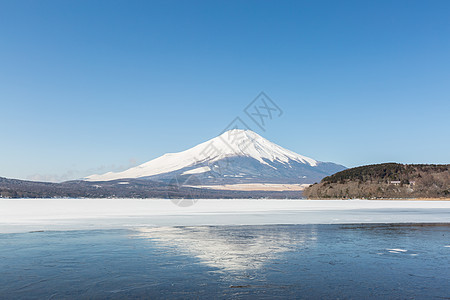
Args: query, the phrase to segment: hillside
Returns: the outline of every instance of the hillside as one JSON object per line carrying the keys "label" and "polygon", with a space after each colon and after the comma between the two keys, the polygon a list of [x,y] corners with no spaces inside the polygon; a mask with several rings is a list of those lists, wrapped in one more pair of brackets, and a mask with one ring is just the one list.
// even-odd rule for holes
{"label": "hillside", "polygon": [[450,165],[427,165],[423,164],[411,165],[392,163],[385,163],[383,164],[369,165],[348,169],[326,177],[319,183],[317,183],[305,189],[303,195],[309,199],[350,198],[377,199],[386,198],[450,198]]}

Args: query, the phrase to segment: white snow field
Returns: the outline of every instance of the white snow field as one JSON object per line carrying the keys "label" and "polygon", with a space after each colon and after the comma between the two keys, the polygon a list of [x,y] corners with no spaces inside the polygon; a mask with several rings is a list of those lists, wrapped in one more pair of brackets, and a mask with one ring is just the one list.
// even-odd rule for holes
{"label": "white snow field", "polygon": [[401,201],[387,200],[383,201],[367,200],[258,200],[240,199],[220,200],[202,199],[188,207],[181,207],[166,199],[0,199],[0,233],[25,232],[47,230],[72,230],[133,228],[155,226],[231,225],[295,224],[338,224],[361,223],[445,223],[450,222],[450,201]]}

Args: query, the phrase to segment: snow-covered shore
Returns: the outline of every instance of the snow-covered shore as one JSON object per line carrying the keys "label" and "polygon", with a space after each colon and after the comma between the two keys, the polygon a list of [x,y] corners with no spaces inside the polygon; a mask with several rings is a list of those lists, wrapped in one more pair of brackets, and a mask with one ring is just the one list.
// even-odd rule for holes
{"label": "snow-covered shore", "polygon": [[198,200],[194,205],[187,207],[181,207],[166,199],[0,199],[0,233],[13,232],[22,232],[44,230],[69,230],[88,229],[133,228],[143,226],[180,226],[203,225],[251,225],[274,224],[306,224],[393,223],[450,222],[450,201],[416,201],[332,200],[216,200]]}

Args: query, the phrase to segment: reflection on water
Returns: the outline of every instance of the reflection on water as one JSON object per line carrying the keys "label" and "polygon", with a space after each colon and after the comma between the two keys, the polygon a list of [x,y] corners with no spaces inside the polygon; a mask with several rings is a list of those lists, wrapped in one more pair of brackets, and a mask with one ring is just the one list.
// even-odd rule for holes
{"label": "reflection on water", "polygon": [[0,299],[146,299],[189,298],[212,299],[247,298],[380,299],[447,299],[450,293],[450,225],[371,225],[284,225],[140,228],[136,230],[56,231],[0,235]]}
{"label": "reflection on water", "polygon": [[151,240],[156,244],[162,247],[175,247],[177,251],[198,258],[202,263],[228,272],[237,271],[255,270],[261,268],[265,262],[278,257],[288,251],[293,251],[301,246],[309,246],[315,243],[317,236],[314,226],[309,226],[307,230],[295,231],[289,230],[290,226],[273,226],[269,227],[261,226],[224,226],[222,227],[176,227],[142,228],[138,230],[137,236]]}

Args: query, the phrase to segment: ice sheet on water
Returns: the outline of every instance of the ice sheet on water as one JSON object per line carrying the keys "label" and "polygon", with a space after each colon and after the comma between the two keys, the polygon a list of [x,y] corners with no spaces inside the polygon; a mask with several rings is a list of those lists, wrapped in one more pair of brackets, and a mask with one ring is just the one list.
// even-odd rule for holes
{"label": "ice sheet on water", "polygon": [[376,201],[354,200],[286,200],[256,199],[201,199],[196,204],[189,207],[179,207],[167,199],[1,199],[0,204],[0,232],[21,232],[41,230],[62,230],[132,228],[143,226],[185,226],[208,225],[253,225],[276,224],[333,224],[378,223],[447,223],[450,218],[450,201]]}

